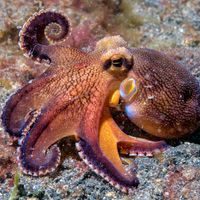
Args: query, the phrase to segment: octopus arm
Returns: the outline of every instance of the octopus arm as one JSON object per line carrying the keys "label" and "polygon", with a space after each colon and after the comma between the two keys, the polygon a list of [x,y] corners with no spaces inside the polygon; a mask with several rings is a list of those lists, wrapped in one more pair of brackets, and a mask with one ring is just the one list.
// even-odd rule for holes
{"label": "octopus arm", "polygon": [[31,113],[35,110],[39,111],[49,102],[57,95],[62,95],[62,87],[67,91],[70,87],[68,83],[68,79],[70,72],[63,68],[57,69],[59,68],[49,68],[46,72],[36,79],[29,83],[10,97],[5,106],[3,111],[2,118],[2,122],[5,129],[9,134],[16,136],[21,136],[21,131],[23,128],[26,121]]}
{"label": "octopus arm", "polygon": [[20,32],[19,39],[19,45],[26,55],[31,58],[40,62],[44,61],[49,64],[54,65],[61,65],[72,62],[75,60],[79,60],[83,58],[86,54],[76,49],[71,48],[67,47],[64,41],[67,38],[70,31],[70,27],[69,20],[62,14],[57,12],[49,11],[42,10],[42,11],[36,13],[31,17],[27,21]]}
{"label": "octopus arm", "polygon": [[[90,167],[98,174],[100,175],[117,188],[123,190],[121,191],[127,192],[130,187],[138,185],[138,180],[135,175],[136,174],[126,172],[122,165],[117,149],[116,138],[112,135],[106,136],[106,133],[99,131],[101,126],[101,122],[100,120],[104,105],[105,101],[99,101],[100,98],[96,98],[95,94],[92,102],[88,106],[84,115],[84,119],[83,119],[79,129],[78,134],[81,138],[77,145],[77,147],[80,156],[85,162]],[[107,95],[101,95],[102,96],[109,96]]]}
{"label": "octopus arm", "polygon": [[[86,53],[74,48],[65,47],[60,45],[52,45],[48,46],[42,45],[39,47],[41,48],[40,50],[41,52],[39,53],[47,55],[51,65],[56,66],[58,65],[69,66],[69,64],[74,64],[78,62],[83,62],[88,59],[87,58],[88,55]],[[40,59],[39,61],[41,61]]]}
{"label": "octopus arm", "polygon": [[[110,147],[106,145],[107,141],[112,141],[115,145],[120,151],[121,154],[130,155],[130,156],[134,155],[145,156],[153,156],[154,153],[160,152],[166,149],[167,145],[165,141],[152,141],[145,139],[135,137],[125,134],[114,121],[108,109],[104,109],[103,115],[101,119],[100,134],[99,139],[100,137],[100,145],[102,150],[103,148],[105,152],[110,153]],[[117,158],[118,160],[118,165],[121,165],[121,160],[119,163],[119,155],[117,150],[116,152],[115,151],[116,155],[115,154],[114,159]]]}
{"label": "octopus arm", "polygon": [[56,167],[60,164],[60,158],[61,156],[59,148],[54,144],[61,139],[68,136],[76,135],[75,129],[76,125],[76,121],[72,118],[70,110],[73,109],[69,107],[74,104],[71,102],[64,104],[60,101],[60,97],[58,99],[50,103],[39,112],[33,117],[27,121],[22,132],[23,134],[20,142],[20,146],[18,150],[18,159],[21,169],[25,174],[29,174],[35,176],[46,175],[46,174],[54,171]]}

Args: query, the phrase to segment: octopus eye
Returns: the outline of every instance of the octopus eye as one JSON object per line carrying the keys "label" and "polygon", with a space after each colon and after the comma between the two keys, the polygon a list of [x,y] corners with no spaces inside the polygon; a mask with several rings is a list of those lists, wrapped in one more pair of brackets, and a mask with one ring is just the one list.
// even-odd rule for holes
{"label": "octopus eye", "polygon": [[122,66],[124,62],[124,58],[118,58],[120,59],[116,59],[112,60],[112,65],[115,67],[121,67]]}
{"label": "octopus eye", "polygon": [[127,60],[126,59],[126,58],[120,56],[122,55],[114,55],[113,57],[104,63],[104,69],[112,71],[118,71],[118,70],[122,71],[129,70],[131,67],[132,66],[130,62],[130,65]]}
{"label": "octopus eye", "polygon": [[103,55],[101,58],[101,59],[104,63],[103,64],[103,68],[106,70],[113,72],[124,71],[128,71],[132,68],[133,64],[133,60],[132,56],[128,50],[127,48],[121,47],[122,48],[112,49],[110,50],[104,54]]}

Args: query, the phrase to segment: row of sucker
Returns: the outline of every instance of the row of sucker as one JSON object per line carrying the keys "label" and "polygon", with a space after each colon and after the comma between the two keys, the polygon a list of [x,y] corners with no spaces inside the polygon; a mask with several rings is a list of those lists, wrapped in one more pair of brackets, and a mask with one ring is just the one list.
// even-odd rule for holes
{"label": "row of sucker", "polygon": [[[33,163],[29,163],[26,158],[26,153],[27,155],[26,149],[26,145],[28,138],[31,129],[34,125],[35,124],[38,117],[41,113],[39,110],[34,110],[27,114],[27,119],[21,132],[21,137],[18,141],[19,146],[20,145],[17,149],[17,160],[20,170],[25,174],[33,176],[42,176],[53,172],[57,168],[60,163],[61,159],[61,153],[59,148],[55,145],[51,146],[49,151],[51,151],[54,156],[50,159],[51,165],[49,163],[43,166],[38,166],[36,165],[34,169]],[[45,152],[46,156],[49,152]]]}
{"label": "row of sucker", "polygon": [[69,20],[62,14],[57,12],[42,10],[41,11],[34,14],[28,20],[24,25],[20,32],[19,37],[19,44],[20,48],[24,51],[25,55],[34,59],[40,62],[44,60],[49,64],[51,63],[51,59],[49,58],[47,54],[43,53],[42,50],[43,46],[53,45],[56,43],[64,41],[66,39],[70,32],[70,27]]}
{"label": "row of sucker", "polygon": [[124,186],[115,181],[115,180],[102,170],[96,166],[95,165],[91,160],[90,162],[90,158],[86,155],[85,154],[81,145],[81,141],[78,141],[76,144],[76,148],[80,157],[89,168],[97,174],[99,175],[113,186],[117,189],[120,190],[125,193],[129,193],[132,192],[133,189],[129,187]]}

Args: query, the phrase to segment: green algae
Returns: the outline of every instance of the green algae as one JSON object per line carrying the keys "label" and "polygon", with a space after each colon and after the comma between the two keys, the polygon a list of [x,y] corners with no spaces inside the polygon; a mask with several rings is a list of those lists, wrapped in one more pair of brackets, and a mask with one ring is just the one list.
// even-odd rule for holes
{"label": "green algae", "polygon": [[4,30],[5,29],[0,29],[0,43],[5,42],[9,39],[11,39],[14,44],[17,44],[17,40],[16,38],[18,35],[18,30],[14,25],[12,26],[11,26]]}
{"label": "green algae", "polygon": [[11,80],[0,78],[0,87],[2,87],[6,89],[6,90],[10,90],[12,87],[12,85],[10,81]]}
{"label": "green algae", "polygon": [[6,32],[0,29],[0,42],[4,41],[4,40],[6,33]]}
{"label": "green algae", "polygon": [[149,41],[148,47],[154,49],[159,50],[163,50],[171,48],[175,48],[176,46],[176,41],[171,39],[172,40],[167,39],[169,40],[165,39],[167,40],[161,39],[156,39],[154,38],[150,43]]}
{"label": "green algae", "polygon": [[10,200],[16,200],[18,198],[19,188],[18,189],[20,178],[20,173],[18,172],[17,171],[14,177],[14,185],[11,192],[9,199]]}
{"label": "green algae", "polygon": [[124,39],[128,42],[130,46],[139,46],[141,39],[142,35],[139,28],[144,24],[144,17],[136,13],[134,8],[135,4],[135,2],[130,0],[122,0],[120,6],[120,12],[113,18],[113,22],[114,32],[116,32],[123,36]]}
{"label": "green algae", "polygon": [[140,26],[144,24],[144,18],[136,13],[134,11],[134,3],[130,0],[122,0],[120,7],[122,11],[123,15],[122,19],[124,23],[125,21],[127,25],[136,27]]}

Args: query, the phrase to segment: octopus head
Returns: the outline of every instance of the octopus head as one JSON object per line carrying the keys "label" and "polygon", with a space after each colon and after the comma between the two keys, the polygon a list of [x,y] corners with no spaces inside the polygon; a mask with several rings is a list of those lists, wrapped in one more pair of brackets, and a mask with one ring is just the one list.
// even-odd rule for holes
{"label": "octopus head", "polygon": [[133,63],[133,58],[131,53],[128,48],[127,44],[121,36],[117,35],[118,36],[109,36],[104,38],[97,42],[96,47],[94,52],[100,52],[101,54],[101,62],[104,69],[113,75],[121,75],[128,72],[132,67]]}

